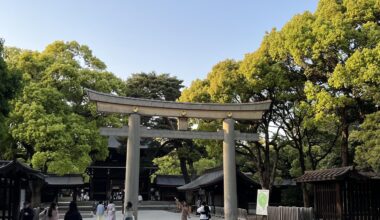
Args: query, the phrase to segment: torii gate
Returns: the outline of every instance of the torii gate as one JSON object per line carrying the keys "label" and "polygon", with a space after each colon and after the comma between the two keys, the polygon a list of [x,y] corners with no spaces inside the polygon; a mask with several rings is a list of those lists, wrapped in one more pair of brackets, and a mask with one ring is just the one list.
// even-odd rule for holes
{"label": "torii gate", "polygon": [[[235,147],[235,140],[241,140],[254,141],[258,140],[258,135],[251,133],[242,133],[234,130],[235,119],[246,120],[260,120],[264,112],[269,109],[271,101],[258,102],[254,103],[234,104],[194,103],[183,103],[124,97],[108,94],[86,89],[90,101],[96,101],[98,112],[129,114],[128,127],[118,128],[101,128],[101,135],[128,136],[127,147],[125,185],[124,210],[128,201],[132,202],[136,220],[137,220],[138,193],[139,179],[140,149],[140,137],[156,137],[186,139],[208,139],[223,140],[223,161],[224,183],[224,215],[226,220],[237,220],[237,197],[236,174]],[[154,116],[173,117],[178,118],[178,131],[172,130],[163,130],[149,129],[140,126],[140,121],[141,115],[146,116]],[[223,119],[223,131],[214,132],[186,131],[188,129],[187,118],[216,119]]]}

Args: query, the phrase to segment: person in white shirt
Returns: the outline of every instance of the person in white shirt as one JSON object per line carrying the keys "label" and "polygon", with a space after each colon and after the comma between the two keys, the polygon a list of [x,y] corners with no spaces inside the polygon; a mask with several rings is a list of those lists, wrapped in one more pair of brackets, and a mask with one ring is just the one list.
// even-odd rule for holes
{"label": "person in white shirt", "polygon": [[116,220],[116,207],[114,203],[113,204],[113,200],[110,200],[109,204],[107,205],[106,214],[107,215],[106,218],[108,220]]}
{"label": "person in white shirt", "polygon": [[197,209],[197,212],[200,213],[200,220],[206,220],[210,219],[211,215],[211,208],[208,206],[207,206],[206,202],[202,202],[201,206]]}

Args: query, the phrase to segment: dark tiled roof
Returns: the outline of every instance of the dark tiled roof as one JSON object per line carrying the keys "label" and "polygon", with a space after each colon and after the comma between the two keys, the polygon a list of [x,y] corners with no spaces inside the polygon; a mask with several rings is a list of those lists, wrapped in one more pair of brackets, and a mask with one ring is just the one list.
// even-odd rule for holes
{"label": "dark tiled roof", "polygon": [[18,172],[20,172],[24,175],[28,176],[29,177],[35,177],[40,179],[44,179],[45,176],[38,170],[36,170],[23,163],[16,160],[12,161],[7,161],[1,160],[0,163],[0,174],[7,176],[13,174],[17,174],[17,175],[21,174]]}
{"label": "dark tiled roof", "polygon": [[157,175],[156,178],[156,184],[160,186],[175,186],[175,187],[184,185],[185,183],[185,181],[182,175]]}
{"label": "dark tiled roof", "polygon": [[[216,183],[220,181],[223,181],[224,176],[223,173],[223,169],[220,167],[208,170],[202,175],[197,178],[191,182],[187,184],[180,187],[177,187],[178,190],[182,191],[199,189]],[[241,178],[243,181],[248,182],[252,184],[259,185],[243,173],[238,170],[237,169],[236,174],[237,178]]]}
{"label": "dark tiled roof", "polygon": [[305,174],[297,178],[296,179],[297,182],[312,182],[321,181],[336,180],[340,179],[348,174],[354,170],[353,166],[348,166],[346,167],[334,168],[322,170],[308,171],[305,172]]}
{"label": "dark tiled roof", "polygon": [[380,175],[379,173],[371,172],[360,171],[359,174],[367,177],[372,179],[376,179],[380,180]]}
{"label": "dark tiled roof", "polygon": [[48,185],[53,186],[80,186],[84,184],[82,176],[78,175],[68,175],[62,176],[48,175],[50,176],[46,176],[45,181]]}
{"label": "dark tiled roof", "polygon": [[203,186],[209,185],[213,183],[217,182],[223,179],[223,170],[218,170],[211,172],[207,172],[194,180],[187,184],[177,188],[179,190],[191,190],[200,188]]}

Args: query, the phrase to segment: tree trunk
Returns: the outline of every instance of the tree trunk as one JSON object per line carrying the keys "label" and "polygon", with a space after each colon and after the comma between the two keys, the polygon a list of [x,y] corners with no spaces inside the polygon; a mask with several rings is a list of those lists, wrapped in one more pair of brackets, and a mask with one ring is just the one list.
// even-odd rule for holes
{"label": "tree trunk", "polygon": [[310,207],[310,200],[309,193],[307,188],[306,183],[302,183],[301,188],[302,186],[303,199],[304,207]]}
{"label": "tree trunk", "polygon": [[341,154],[342,166],[347,166],[349,165],[348,156],[348,147],[349,129],[349,125],[346,120],[346,112],[343,117],[342,124],[342,131],[341,135],[342,139],[341,148]]}
{"label": "tree trunk", "polygon": [[[306,168],[304,154],[303,150],[302,145],[300,145],[298,146],[299,158],[300,166],[302,174],[304,174],[306,170]],[[308,191],[305,183],[302,183],[302,187],[301,185],[303,196],[303,201],[304,207],[310,207],[310,202],[309,193]]]}
{"label": "tree trunk", "polygon": [[40,180],[32,180],[34,181],[29,181],[29,187],[31,191],[31,203],[32,207],[40,207],[41,201],[41,190],[44,184],[44,182]]}
{"label": "tree trunk", "polygon": [[184,158],[179,158],[180,162],[180,165],[183,176],[184,177],[185,183],[187,183],[191,182],[191,181],[187,168],[186,163],[186,159]]}

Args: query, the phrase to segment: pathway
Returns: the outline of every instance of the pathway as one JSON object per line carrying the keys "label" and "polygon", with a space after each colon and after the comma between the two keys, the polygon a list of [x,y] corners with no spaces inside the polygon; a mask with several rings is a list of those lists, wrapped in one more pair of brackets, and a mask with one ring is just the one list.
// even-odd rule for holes
{"label": "pathway", "polygon": [[[139,213],[138,219],[141,220],[180,220],[180,213],[175,213],[166,211],[158,210],[140,210]],[[122,213],[118,211],[116,216],[116,220],[122,220]],[[96,219],[95,217],[93,218],[84,218],[84,220],[92,220]]]}
{"label": "pathway", "polygon": [[[159,210],[140,210],[139,213],[139,220],[180,220],[180,213],[176,213],[167,211]],[[123,220],[122,215],[122,213],[118,211],[117,213],[116,211],[117,217],[116,215],[116,220]],[[194,220],[198,220],[200,216],[196,216],[192,215],[190,219]],[[97,219],[94,217],[92,218],[85,218],[82,220],[92,220]],[[218,220],[220,218],[217,218],[213,217],[214,220]]]}

